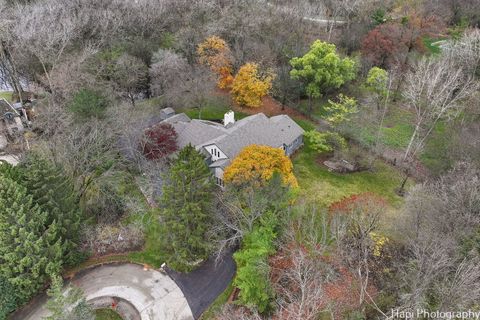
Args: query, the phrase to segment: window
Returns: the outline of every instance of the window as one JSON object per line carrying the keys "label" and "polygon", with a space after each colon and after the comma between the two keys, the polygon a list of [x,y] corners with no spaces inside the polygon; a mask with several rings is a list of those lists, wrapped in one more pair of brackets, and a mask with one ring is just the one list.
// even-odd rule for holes
{"label": "window", "polygon": [[215,176],[216,182],[216,184],[221,187],[224,187],[224,184],[223,179],[216,177]]}

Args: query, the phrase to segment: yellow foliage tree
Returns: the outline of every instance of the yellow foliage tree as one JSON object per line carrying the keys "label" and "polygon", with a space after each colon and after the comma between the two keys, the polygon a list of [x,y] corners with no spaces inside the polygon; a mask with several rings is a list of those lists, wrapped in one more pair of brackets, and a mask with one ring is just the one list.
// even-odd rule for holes
{"label": "yellow foliage tree", "polygon": [[233,80],[231,92],[235,101],[241,105],[244,105],[250,107],[259,107],[261,104],[261,98],[266,95],[271,88],[274,74],[260,75],[258,69],[258,65],[254,63],[247,63],[241,67]]}
{"label": "yellow foliage tree", "polygon": [[241,184],[245,182],[258,180],[261,181],[268,181],[273,175],[276,172],[280,173],[284,183],[294,187],[299,186],[293,172],[293,164],[282,149],[261,145],[251,145],[244,148],[225,170],[224,175],[224,179],[225,183]]}
{"label": "yellow foliage tree", "polygon": [[199,61],[201,64],[209,66],[213,72],[219,76],[219,79],[217,83],[218,87],[223,89],[231,87],[233,81],[232,68],[232,60],[233,60],[230,49],[225,41],[221,38],[217,36],[211,36],[206,38],[204,42],[198,45],[197,49],[197,53],[199,57]]}

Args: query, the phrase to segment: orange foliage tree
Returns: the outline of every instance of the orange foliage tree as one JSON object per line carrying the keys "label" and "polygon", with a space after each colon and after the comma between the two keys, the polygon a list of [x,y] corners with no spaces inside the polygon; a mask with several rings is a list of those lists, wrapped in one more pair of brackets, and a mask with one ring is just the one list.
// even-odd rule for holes
{"label": "orange foliage tree", "polygon": [[217,83],[218,87],[223,89],[230,88],[233,82],[232,69],[232,60],[233,60],[230,49],[225,41],[221,38],[217,36],[211,36],[206,38],[204,42],[198,45],[197,49],[197,53],[199,57],[199,61],[201,64],[209,66],[213,72],[219,76],[219,79]]}
{"label": "orange foliage tree", "polygon": [[269,74],[261,75],[257,64],[253,63],[245,63],[239,70],[233,81],[231,90],[234,100],[241,105],[244,105],[250,107],[259,107],[261,104],[261,98],[267,95],[272,86],[273,74]]}
{"label": "orange foliage tree", "polygon": [[281,175],[284,183],[294,187],[299,186],[293,172],[293,165],[282,149],[259,145],[251,145],[244,148],[239,154],[225,170],[224,175],[224,180],[226,183],[241,184],[251,181],[268,181],[276,171]]}

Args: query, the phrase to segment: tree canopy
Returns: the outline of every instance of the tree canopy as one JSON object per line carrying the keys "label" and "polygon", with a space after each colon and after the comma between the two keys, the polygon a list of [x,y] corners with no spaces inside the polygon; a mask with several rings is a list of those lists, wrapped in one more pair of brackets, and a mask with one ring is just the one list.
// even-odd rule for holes
{"label": "tree canopy", "polygon": [[310,49],[304,56],[292,58],[290,62],[292,69],[290,73],[293,78],[302,80],[306,86],[306,94],[311,98],[318,98],[322,96],[327,89],[338,88],[346,82],[355,78],[356,69],[354,60],[347,58],[341,58],[337,52],[334,44],[327,43],[317,39],[310,47]]}
{"label": "tree canopy", "polygon": [[179,271],[188,271],[193,269],[198,262],[208,257],[211,247],[205,235],[212,223],[211,208],[213,184],[213,178],[203,156],[190,145],[186,145],[179,153],[165,178],[165,184],[163,188],[162,203],[163,208],[160,216],[163,232],[162,236],[163,250],[169,253],[167,263],[172,268]]}
{"label": "tree canopy", "polygon": [[261,98],[265,96],[271,88],[274,76],[270,74],[261,75],[259,71],[259,66],[254,63],[247,63],[241,67],[234,79],[232,84],[232,88],[231,92],[234,99],[237,103],[250,107],[259,107],[261,104]]}
{"label": "tree canopy", "polygon": [[259,145],[250,145],[243,149],[225,170],[224,175],[224,179],[226,183],[238,184],[242,184],[246,182],[257,181],[257,182],[268,181],[276,171],[281,174],[284,183],[294,187],[299,186],[293,172],[293,166],[291,161],[282,149]]}

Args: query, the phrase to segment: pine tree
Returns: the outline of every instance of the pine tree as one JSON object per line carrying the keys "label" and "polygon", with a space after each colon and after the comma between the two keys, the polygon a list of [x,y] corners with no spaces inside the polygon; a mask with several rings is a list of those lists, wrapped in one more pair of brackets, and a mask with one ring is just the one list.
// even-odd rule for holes
{"label": "pine tree", "polygon": [[19,302],[25,302],[44,284],[47,278],[47,272],[58,272],[62,263],[62,254],[61,242],[58,236],[58,227],[55,222],[50,225],[45,224],[49,215],[34,203],[32,196],[28,195],[26,188],[9,178],[0,175],[0,273],[15,289]]}
{"label": "pine tree", "polygon": [[69,285],[64,291],[63,286],[63,279],[57,275],[52,275],[52,283],[50,288],[47,292],[51,299],[47,303],[47,308],[52,314],[44,319],[46,320],[94,320],[95,318],[92,308],[87,303],[82,290],[78,287]]}
{"label": "pine tree", "polygon": [[31,155],[20,165],[21,177],[21,183],[33,197],[34,202],[39,205],[41,209],[47,213],[46,226],[55,223],[58,229],[62,244],[62,249],[65,255],[65,263],[70,264],[75,262],[79,230],[82,215],[78,205],[78,198],[74,189],[73,183],[64,174],[61,169],[36,155]]}
{"label": "pine tree", "polygon": [[8,282],[9,281],[0,275],[0,319],[6,319],[8,314],[12,312],[16,309],[17,305],[17,301],[15,288]]}
{"label": "pine tree", "polygon": [[167,175],[162,197],[164,206],[161,216],[164,234],[163,245],[165,251],[170,254],[167,263],[173,268],[179,271],[189,271],[193,268],[195,263],[208,257],[210,246],[205,236],[212,222],[210,211],[214,186],[212,175],[202,155],[192,146],[188,145],[179,152],[178,156]]}

